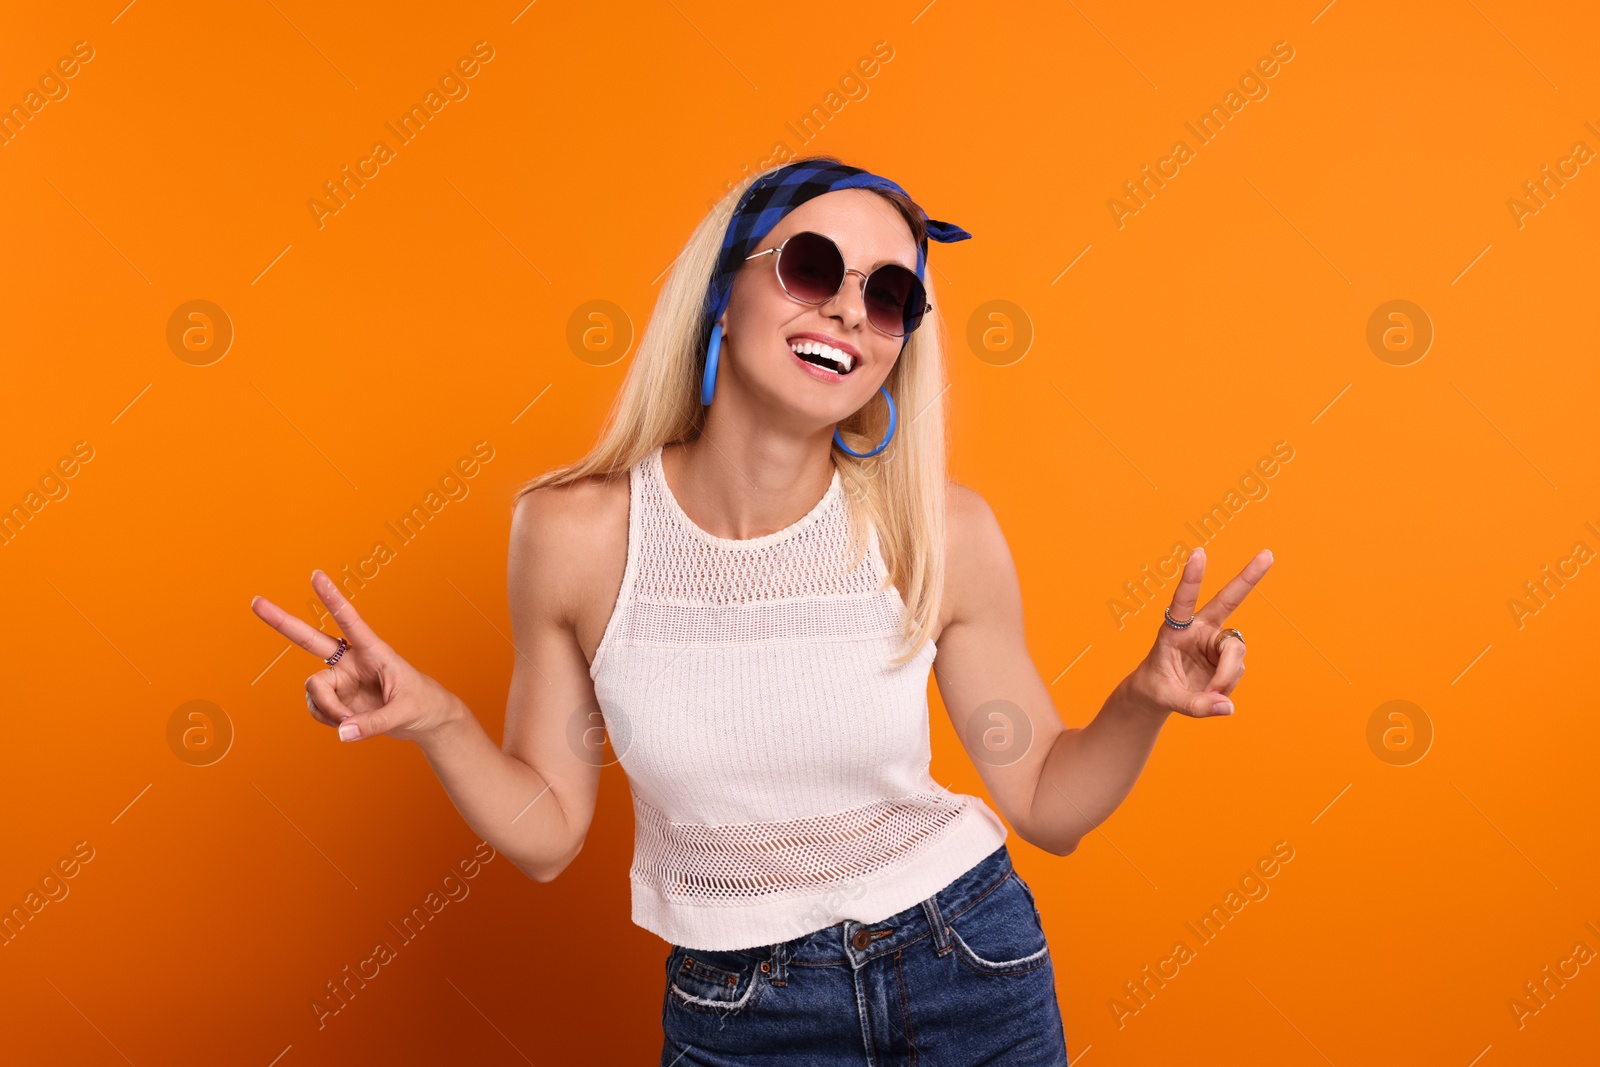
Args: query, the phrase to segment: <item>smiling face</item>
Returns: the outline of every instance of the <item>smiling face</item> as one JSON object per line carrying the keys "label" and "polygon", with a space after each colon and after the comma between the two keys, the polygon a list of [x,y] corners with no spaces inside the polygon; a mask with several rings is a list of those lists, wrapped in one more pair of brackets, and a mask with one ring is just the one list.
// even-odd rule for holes
{"label": "smiling face", "polygon": [[[717,395],[719,402],[727,389],[754,402],[762,418],[791,419],[797,428],[836,424],[867,404],[895,365],[905,339],[881,333],[868,322],[862,295],[862,277],[851,273],[835,297],[820,305],[809,305],[790,296],[778,281],[774,252],[744,263],[735,278],[728,307],[722,318],[724,345],[719,363]],[[810,231],[830,237],[839,247],[847,267],[869,274],[880,265],[893,262],[915,272],[918,252],[910,226],[894,205],[869,189],[843,189],[816,196],[788,213],[751,251],[775,248],[795,232]],[[811,340],[827,344],[851,357],[852,369],[841,377],[799,357],[790,346]]]}

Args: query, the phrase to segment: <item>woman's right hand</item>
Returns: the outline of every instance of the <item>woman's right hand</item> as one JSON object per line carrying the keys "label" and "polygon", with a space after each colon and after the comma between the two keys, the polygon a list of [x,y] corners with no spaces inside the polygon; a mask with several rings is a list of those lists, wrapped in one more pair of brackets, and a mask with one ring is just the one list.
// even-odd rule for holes
{"label": "woman's right hand", "polygon": [[[341,739],[348,741],[384,734],[403,740],[422,741],[468,712],[464,704],[435,680],[415,669],[375,635],[327,575],[317,569],[312,575],[312,587],[327,606],[349,645],[335,664],[310,675],[305,684],[310,712],[317,721],[338,728]],[[332,657],[339,647],[338,640],[259,596],[250,603],[255,614],[285,637],[322,660]]]}

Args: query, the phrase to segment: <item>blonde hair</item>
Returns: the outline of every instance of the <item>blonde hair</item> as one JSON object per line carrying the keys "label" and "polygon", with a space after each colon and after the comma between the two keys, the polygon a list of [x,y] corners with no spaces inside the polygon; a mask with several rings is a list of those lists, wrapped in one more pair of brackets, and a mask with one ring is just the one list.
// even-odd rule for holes
{"label": "blonde hair", "polygon": [[[864,522],[875,525],[889,578],[905,603],[904,647],[892,662],[896,667],[915,657],[936,626],[944,589],[947,462],[945,331],[930,271],[923,280],[933,309],[908,341],[884,383],[895,399],[897,418],[893,441],[880,455],[863,460],[837,449],[829,449],[844,488],[851,532],[851,567],[857,566],[866,549]],[[728,221],[747,187],[770,170],[750,175],[727,192],[696,227],[671,270],[596,444],[582,459],[543,473],[518,487],[511,508],[528,492],[596,476],[610,478],[622,474],[660,445],[695,440],[703,429],[707,410],[700,403],[704,303]],[[888,425],[887,405],[873,401],[838,424],[839,436],[858,451],[868,451],[884,438]],[[922,214],[913,201],[890,190],[871,190],[900,210],[918,243],[926,232]],[[837,163],[832,156],[807,157]]]}

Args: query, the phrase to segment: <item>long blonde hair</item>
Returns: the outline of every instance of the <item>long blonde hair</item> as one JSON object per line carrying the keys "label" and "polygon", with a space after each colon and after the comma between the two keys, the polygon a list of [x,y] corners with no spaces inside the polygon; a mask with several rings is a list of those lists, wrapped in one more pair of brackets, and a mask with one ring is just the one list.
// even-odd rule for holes
{"label": "long blonde hair", "polygon": [[[947,462],[945,330],[930,270],[923,281],[933,308],[909,339],[884,384],[895,399],[898,420],[891,445],[877,456],[865,460],[830,448],[846,494],[854,567],[865,553],[864,522],[875,525],[889,580],[905,602],[904,647],[892,663],[898,666],[915,657],[936,626],[944,588]],[[512,499],[512,510],[525,493],[594,476],[621,476],[660,445],[695,440],[703,429],[707,410],[699,403],[703,354],[700,350],[704,303],[728,221],[747,187],[770,170],[750,175],[727,192],[695,228],[669,274],[596,445],[580,460],[548,471],[519,486]],[[888,427],[887,405],[873,401],[838,424],[839,435],[857,451],[868,451],[881,441]],[[915,202],[890,190],[872,190],[898,208],[919,243],[927,230]],[[810,159],[839,163],[833,156],[817,156]]]}

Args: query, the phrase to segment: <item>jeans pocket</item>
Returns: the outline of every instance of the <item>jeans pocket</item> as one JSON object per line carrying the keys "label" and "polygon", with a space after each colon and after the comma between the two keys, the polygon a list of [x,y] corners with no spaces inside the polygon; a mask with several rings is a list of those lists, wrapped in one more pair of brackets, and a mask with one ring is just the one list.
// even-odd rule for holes
{"label": "jeans pocket", "polygon": [[686,1010],[721,1014],[749,1010],[759,999],[764,984],[758,978],[759,958],[742,950],[726,951],[707,951],[675,947],[667,960],[668,980],[667,996],[670,1002]]}
{"label": "jeans pocket", "polygon": [[1050,964],[1050,951],[1031,892],[1013,870],[999,885],[948,923],[958,958],[970,968],[986,975],[1004,975],[1030,972]]}

